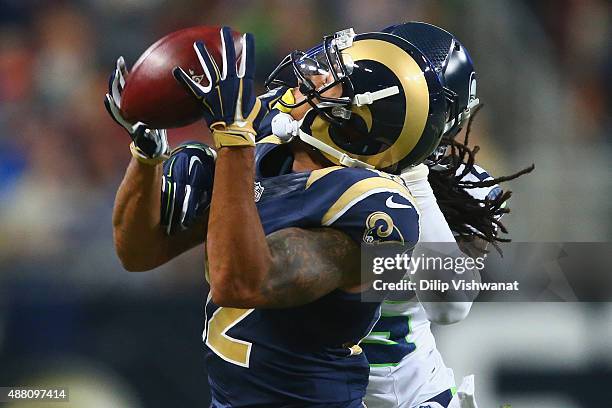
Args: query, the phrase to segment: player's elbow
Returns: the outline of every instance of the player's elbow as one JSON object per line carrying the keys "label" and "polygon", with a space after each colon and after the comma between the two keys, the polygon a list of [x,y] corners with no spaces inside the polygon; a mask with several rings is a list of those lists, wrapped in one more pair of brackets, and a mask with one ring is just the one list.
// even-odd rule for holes
{"label": "player's elbow", "polygon": [[162,250],[150,250],[151,246],[136,244],[135,240],[131,240],[118,228],[113,231],[113,236],[115,251],[120,262],[124,269],[129,272],[142,272],[149,271],[159,266],[163,263],[159,255]]}
{"label": "player's elbow", "polygon": [[131,261],[132,260],[124,260],[120,258],[121,263],[124,269],[128,272],[145,272],[154,269],[154,266],[150,265],[147,265],[143,263]]}
{"label": "player's elbow", "polygon": [[460,322],[468,316],[471,308],[471,302],[431,302],[424,305],[428,318],[431,322],[442,325],[448,325]]}
{"label": "player's elbow", "polygon": [[122,266],[126,271],[131,272],[143,272],[148,271],[153,269],[158,265],[154,263],[148,258],[143,256],[139,256],[138,252],[125,247],[119,240],[115,239],[115,250],[118,258]]}
{"label": "player's elbow", "polygon": [[140,259],[124,252],[117,250],[117,254],[122,266],[126,271],[131,272],[142,272],[149,271],[155,268],[157,265],[151,263],[143,259]]}
{"label": "player's elbow", "polygon": [[235,279],[218,279],[215,281],[211,281],[210,295],[212,300],[217,306],[248,309],[262,306],[260,291],[253,285],[248,284]]}

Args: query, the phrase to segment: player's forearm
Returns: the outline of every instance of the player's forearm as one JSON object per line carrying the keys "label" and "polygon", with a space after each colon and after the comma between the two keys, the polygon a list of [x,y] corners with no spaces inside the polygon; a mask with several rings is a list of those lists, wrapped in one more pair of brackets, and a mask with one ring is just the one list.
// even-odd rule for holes
{"label": "player's forearm", "polygon": [[[424,256],[446,258],[450,257],[456,259],[465,257],[467,252],[462,253],[444,216],[438,205],[436,198],[427,178],[429,171],[426,166],[420,165],[402,175],[410,191],[416,199],[421,211],[421,222],[422,228],[420,238],[421,243],[416,249],[412,256],[418,257],[421,249],[429,247],[430,251],[425,251]],[[469,313],[471,306],[471,301],[475,296],[474,291],[464,296],[457,291],[449,292],[440,294],[434,303],[426,300],[432,300],[432,294],[430,290],[424,291],[417,290],[416,293],[423,306],[430,321],[440,324],[451,324],[463,320]],[[454,269],[424,270],[417,270],[411,278],[415,283],[421,280],[438,280],[442,282],[448,282],[459,276]],[[477,274],[476,270],[469,270],[466,274]],[[460,298],[465,301],[456,301]]]}
{"label": "player's forearm", "polygon": [[[425,310],[429,320],[435,323],[445,325],[457,323],[465,319],[470,312],[473,301],[477,296],[479,292],[476,290],[463,292],[457,291],[453,291],[453,297],[456,298],[463,296],[464,301],[457,301],[423,302],[422,304]],[[458,237],[457,243],[464,256],[468,256],[474,258],[481,257],[486,252],[487,242],[476,237],[469,239]],[[461,277],[465,279],[480,281],[480,272],[478,268],[471,268]],[[448,271],[456,276],[455,271]]]}
{"label": "player's forearm", "polygon": [[271,256],[254,200],[254,149],[249,147],[223,148],[219,150],[216,164],[214,185],[209,217],[207,240],[208,263],[212,297],[214,302],[222,306],[247,307],[260,302],[260,289],[271,264]]}
{"label": "player's forearm", "polygon": [[143,164],[132,158],[117,193],[113,211],[113,233],[115,246],[118,256],[127,271],[145,271],[160,265],[165,262],[162,249],[166,239],[160,226],[160,198],[162,169],[161,165],[153,166]]}
{"label": "player's forearm", "polygon": [[[475,290],[456,290],[452,282],[458,280],[480,280],[479,269],[475,261],[471,263],[466,261],[470,256],[460,251],[458,247],[451,252],[447,245],[454,247],[454,243],[441,245],[437,243],[420,243],[412,255],[417,259],[433,259],[433,263],[426,267],[417,267],[410,279],[416,283],[416,295],[426,312],[428,319],[434,323],[447,325],[459,322],[468,316],[472,302],[479,293]],[[438,291],[432,290],[430,285],[421,286],[421,281],[434,282],[439,282],[443,284],[448,284],[450,289],[445,291]],[[445,267],[444,263],[436,262],[439,258],[445,262],[453,258],[453,265],[463,265],[461,269]]]}

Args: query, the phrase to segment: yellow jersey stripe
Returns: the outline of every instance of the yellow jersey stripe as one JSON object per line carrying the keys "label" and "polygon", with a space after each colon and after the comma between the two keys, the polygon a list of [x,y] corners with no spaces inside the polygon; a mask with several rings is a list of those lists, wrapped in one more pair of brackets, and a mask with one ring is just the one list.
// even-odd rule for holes
{"label": "yellow jersey stripe", "polygon": [[353,206],[367,197],[380,192],[395,192],[409,200],[413,206],[417,207],[414,199],[410,194],[406,187],[392,180],[380,177],[373,177],[358,181],[346,190],[327,211],[323,217],[321,223],[325,226],[329,226]]}
{"label": "yellow jersey stripe", "polygon": [[308,189],[312,184],[318,180],[334,171],[342,169],[344,167],[338,166],[330,166],[332,167],[327,167],[322,169],[314,170],[311,173],[306,183],[305,189]]}
{"label": "yellow jersey stripe", "polygon": [[281,139],[274,135],[270,135],[263,138],[256,143],[261,144],[268,143],[275,144],[282,144],[282,143]]}

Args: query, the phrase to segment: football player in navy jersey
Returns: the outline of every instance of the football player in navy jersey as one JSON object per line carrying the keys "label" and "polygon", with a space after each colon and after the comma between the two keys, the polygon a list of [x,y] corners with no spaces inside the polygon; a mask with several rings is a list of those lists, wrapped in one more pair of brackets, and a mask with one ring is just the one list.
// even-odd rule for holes
{"label": "football player in navy jersey", "polygon": [[[116,248],[127,270],[148,270],[202,242],[205,229],[210,291],[203,336],[214,407],[361,407],[368,380],[369,367],[359,345],[379,317],[379,304],[359,301],[368,283],[361,280],[359,266],[359,243],[397,242],[412,248],[419,239],[419,211],[401,179],[381,172],[398,173],[400,169],[423,161],[439,143],[445,119],[444,91],[427,58],[413,45],[398,37],[383,33],[354,34],[351,29],[325,38],[322,46],[308,52],[294,52],[274,71],[276,80],[285,68],[295,75],[296,85],[281,103],[289,112],[274,123],[278,131],[254,145],[262,103],[253,93],[253,38],[247,34],[243,39],[243,59],[237,70],[233,47],[224,47],[224,65],[218,68],[201,42],[194,45],[211,85],[202,87],[177,66],[173,74],[202,104],[217,150],[215,155],[200,146],[185,146],[161,167],[168,154],[165,132],[129,124],[125,126],[132,137],[133,157],[117,195],[113,217]],[[201,155],[187,169],[189,179],[200,170],[212,174],[211,158],[216,158],[210,208],[206,217],[168,237],[159,221],[162,174],[168,197],[193,191],[173,181],[174,166],[186,161],[180,155],[194,149]],[[111,91],[106,100],[111,114],[117,119],[120,93]],[[225,44],[232,44],[229,28],[220,31]],[[180,225],[191,211],[189,205],[181,207]],[[127,75],[127,70],[117,67],[115,78]],[[200,180],[213,180],[201,174]],[[197,208],[208,205],[204,199]]]}

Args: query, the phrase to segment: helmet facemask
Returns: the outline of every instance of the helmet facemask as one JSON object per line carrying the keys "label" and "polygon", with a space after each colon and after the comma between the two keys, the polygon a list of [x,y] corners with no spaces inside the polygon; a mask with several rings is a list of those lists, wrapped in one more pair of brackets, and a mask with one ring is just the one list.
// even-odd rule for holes
{"label": "helmet facemask", "polygon": [[[301,51],[294,51],[287,55],[273,71],[265,82],[265,86],[270,90],[276,87],[298,88],[304,97],[302,100],[292,103],[280,99],[279,104],[288,109],[293,109],[308,104],[322,117],[337,126],[344,126],[342,119],[349,119],[345,109],[351,106],[354,96],[354,89],[350,77],[353,68],[351,60],[345,63],[341,50],[350,46],[355,35],[354,30],[348,29],[323,38],[323,43],[305,52]],[[340,97],[331,97],[328,93],[339,86],[343,89]],[[327,78],[331,77],[331,82],[325,82],[321,87],[315,78],[321,76]]]}

